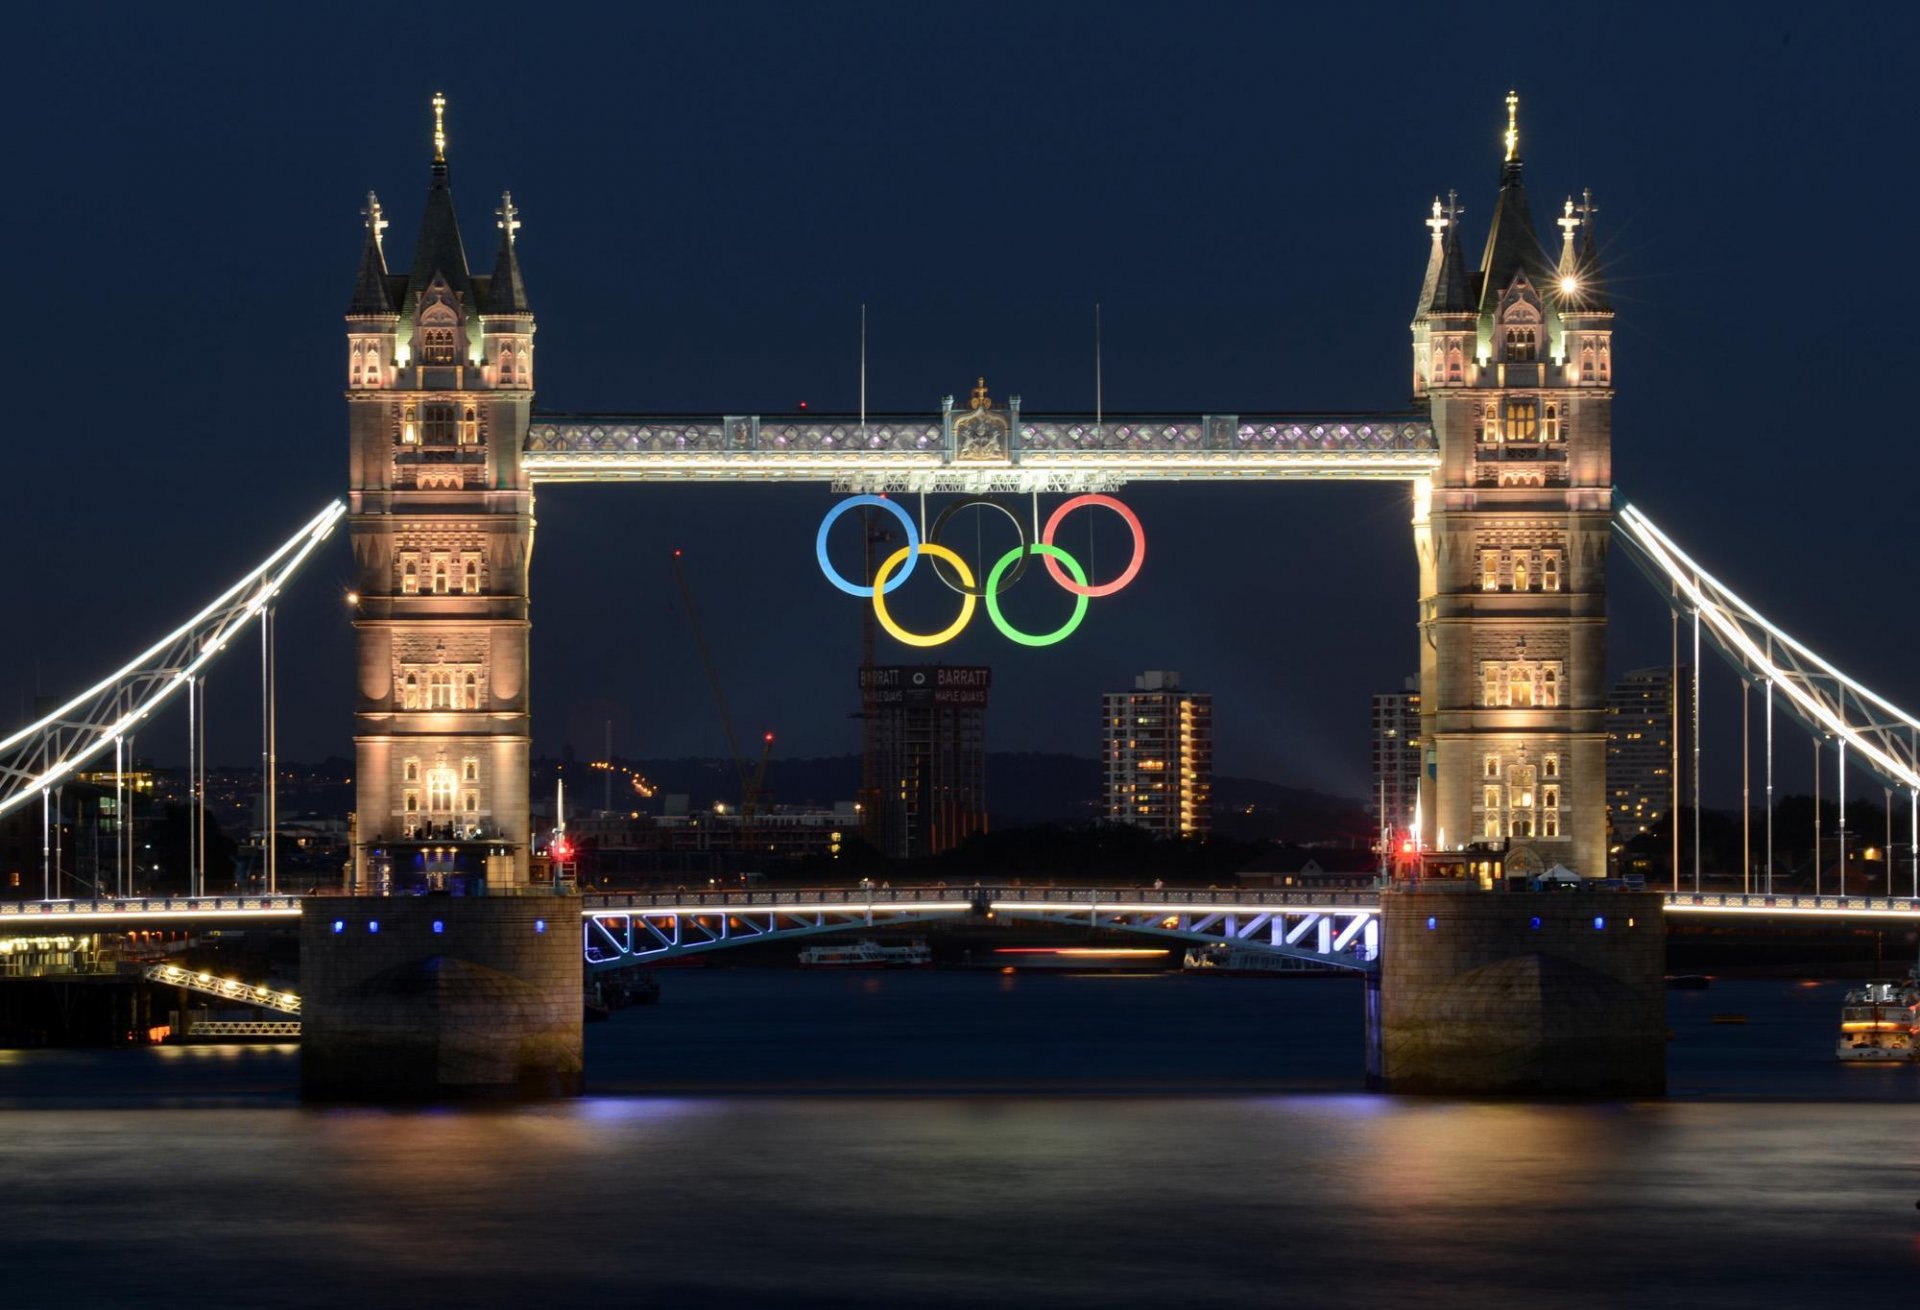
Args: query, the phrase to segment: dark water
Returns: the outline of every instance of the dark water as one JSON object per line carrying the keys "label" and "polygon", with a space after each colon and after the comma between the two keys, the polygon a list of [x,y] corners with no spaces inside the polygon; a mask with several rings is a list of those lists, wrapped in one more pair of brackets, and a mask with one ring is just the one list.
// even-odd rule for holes
{"label": "dark water", "polygon": [[1387,1099],[1361,1091],[1360,992],[1348,982],[933,973],[846,976],[730,970],[665,974],[665,1002],[588,1029],[592,1098],[560,1107],[464,1113],[305,1110],[292,1097],[297,1055],[287,1048],[0,1053],[0,1305],[478,1305],[1239,1306],[1288,1305],[1815,1306],[1869,1293],[1875,1305],[1914,1305],[1920,1281],[1920,1067],[1844,1068],[1830,1059],[1840,984],[1720,983],[1707,993],[1672,993],[1671,1097],[1661,1102],[1526,1105]]}

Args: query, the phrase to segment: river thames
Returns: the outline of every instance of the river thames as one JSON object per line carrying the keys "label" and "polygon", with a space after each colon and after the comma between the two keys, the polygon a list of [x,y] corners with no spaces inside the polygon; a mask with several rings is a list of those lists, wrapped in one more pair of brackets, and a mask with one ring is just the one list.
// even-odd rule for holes
{"label": "river thames", "polygon": [[1671,992],[1670,1096],[1665,1101],[1539,1104],[1386,1098],[1362,1090],[1361,990],[1351,981],[931,972],[846,975],[719,968],[663,972],[663,1002],[588,1028],[589,1098],[563,1105],[477,1111],[388,1111],[301,1107],[293,1047],[0,1052],[0,1256],[10,1305],[238,1306],[553,1304],[871,1306],[1227,1306],[1294,1305],[1813,1306],[1860,1294],[1907,1305],[1920,1281],[1920,1066],[1842,1067],[1831,1056],[1842,983],[1717,982],[1709,992]]}

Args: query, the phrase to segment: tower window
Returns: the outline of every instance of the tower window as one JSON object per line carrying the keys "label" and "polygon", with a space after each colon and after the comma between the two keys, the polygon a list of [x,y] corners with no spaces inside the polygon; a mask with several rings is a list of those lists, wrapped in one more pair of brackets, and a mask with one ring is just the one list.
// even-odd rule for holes
{"label": "tower window", "polygon": [[452,769],[441,766],[429,772],[427,790],[428,810],[434,812],[451,812],[453,808],[455,785]]}
{"label": "tower window", "polygon": [[1560,778],[1559,757],[1554,754],[1544,755],[1542,762],[1542,773],[1545,778],[1556,779]]}
{"label": "tower window", "polygon": [[479,697],[477,675],[471,671],[464,675],[461,708],[470,710],[479,708]]}
{"label": "tower window", "polygon": [[1524,592],[1530,589],[1529,563],[1527,553],[1521,552],[1513,555],[1512,572],[1512,590],[1519,592]]}
{"label": "tower window", "polygon": [[1483,591],[1497,591],[1499,586],[1499,568],[1500,556],[1498,551],[1484,549],[1481,553],[1481,585]]}
{"label": "tower window", "polygon": [[1532,442],[1539,439],[1539,408],[1537,400],[1532,397],[1509,398],[1504,405],[1504,438],[1510,442]]}
{"label": "tower window", "polygon": [[401,576],[401,591],[403,595],[413,595],[418,593],[419,587],[419,580],[417,563],[410,555],[403,557]]}
{"label": "tower window", "polygon": [[1543,590],[1550,592],[1558,592],[1561,588],[1561,559],[1560,552],[1556,550],[1543,551],[1541,580]]}
{"label": "tower window", "polygon": [[478,782],[478,777],[479,764],[477,759],[470,758],[463,761],[462,778],[463,782]]}
{"label": "tower window", "polygon": [[1512,327],[1505,331],[1505,358],[1510,361],[1524,362],[1536,360],[1537,356],[1537,338],[1535,329],[1531,327]]}
{"label": "tower window", "polygon": [[420,329],[420,355],[423,363],[434,364],[451,364],[456,362],[456,330],[450,326],[427,326]]}
{"label": "tower window", "polygon": [[459,445],[477,445],[479,438],[479,428],[476,408],[471,405],[463,406],[458,432]]}
{"label": "tower window", "polygon": [[1556,403],[1547,403],[1544,408],[1543,431],[1543,439],[1550,442],[1561,440],[1559,409]]}
{"label": "tower window", "polygon": [[480,590],[480,577],[478,560],[469,557],[463,564],[462,590],[466,595],[478,594]]}
{"label": "tower window", "polygon": [[418,407],[411,403],[404,406],[402,411],[401,444],[416,445],[420,443],[420,433]]}
{"label": "tower window", "polygon": [[410,782],[415,782],[419,781],[420,767],[418,759],[410,758],[403,763],[403,781]]}
{"label": "tower window", "polygon": [[1447,381],[1454,383],[1461,382],[1463,377],[1463,354],[1459,346],[1454,346],[1449,349],[1447,357]]}
{"label": "tower window", "polygon": [[1500,770],[1500,764],[1498,755],[1486,755],[1483,761],[1483,776],[1490,778],[1498,778]]}
{"label": "tower window", "polygon": [[421,708],[420,688],[418,678],[416,674],[408,672],[403,679],[403,696],[402,703],[404,709],[412,710]]}
{"label": "tower window", "polygon": [[456,442],[455,406],[449,403],[429,403],[425,406],[424,443],[428,445],[450,445]]}
{"label": "tower window", "polygon": [[428,709],[447,710],[454,708],[453,697],[453,674],[444,670],[436,670],[429,675],[428,689],[429,695]]}

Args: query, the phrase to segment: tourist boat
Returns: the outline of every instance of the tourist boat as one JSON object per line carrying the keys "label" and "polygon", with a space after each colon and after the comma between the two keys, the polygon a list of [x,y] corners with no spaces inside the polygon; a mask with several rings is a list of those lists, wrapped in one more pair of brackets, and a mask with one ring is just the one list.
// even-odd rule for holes
{"label": "tourist boat", "polygon": [[799,951],[799,963],[802,968],[827,968],[872,969],[926,967],[932,964],[931,950],[926,943],[918,940],[902,945],[884,945],[871,940],[864,939],[853,943],[813,946]]}
{"label": "tourist boat", "polygon": [[1223,976],[1336,976],[1342,971],[1309,961],[1247,946],[1224,943],[1215,943],[1187,950],[1184,955],[1183,973]]}
{"label": "tourist boat", "polygon": [[1914,1060],[1915,1056],[1915,1027],[1920,1004],[1920,981],[1911,976],[1905,980],[1874,980],[1847,992],[1843,1004],[1836,1056],[1843,1061],[1878,1062]]}

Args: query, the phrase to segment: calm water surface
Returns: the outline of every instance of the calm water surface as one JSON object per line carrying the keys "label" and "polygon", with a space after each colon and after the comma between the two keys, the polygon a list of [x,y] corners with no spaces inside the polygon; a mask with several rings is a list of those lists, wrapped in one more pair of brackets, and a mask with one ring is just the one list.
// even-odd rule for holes
{"label": "calm water surface", "polygon": [[1842,1068],[1829,1059],[1840,984],[1719,983],[1708,993],[1672,993],[1671,1097],[1661,1102],[1525,1105],[1391,1099],[1362,1092],[1358,988],[1346,982],[934,973],[848,976],[720,969],[666,973],[664,1003],[588,1029],[593,1097],[565,1106],[479,1112],[392,1112],[300,1108],[290,1048],[0,1053],[0,1305],[546,1305],[584,1296],[607,1305],[1224,1306],[1300,1305],[1815,1306],[1867,1293],[1886,1306],[1914,1304],[1920,1267],[1920,1067]]}

